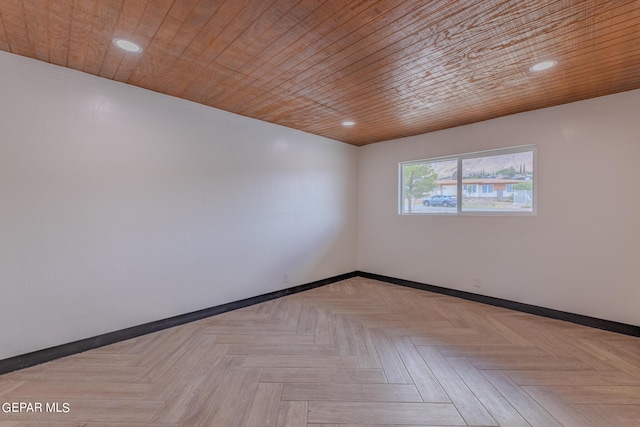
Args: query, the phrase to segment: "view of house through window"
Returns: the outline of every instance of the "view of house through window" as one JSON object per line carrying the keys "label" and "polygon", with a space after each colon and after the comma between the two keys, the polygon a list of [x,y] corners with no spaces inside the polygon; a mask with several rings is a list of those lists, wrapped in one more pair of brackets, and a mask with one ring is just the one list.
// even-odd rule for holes
{"label": "view of house through window", "polygon": [[455,214],[461,212],[487,212],[530,213],[534,211],[534,161],[535,147],[527,146],[476,153],[471,153],[444,158],[423,160],[401,163],[401,214]]}
{"label": "view of house through window", "polygon": [[450,160],[404,164],[402,170],[404,186],[403,197],[403,213],[456,213],[457,197],[456,179],[457,175],[457,159]]}
{"label": "view of house through window", "polygon": [[461,211],[522,211],[531,212],[533,205],[533,150],[529,151],[518,152],[462,159],[462,180],[463,186]]}

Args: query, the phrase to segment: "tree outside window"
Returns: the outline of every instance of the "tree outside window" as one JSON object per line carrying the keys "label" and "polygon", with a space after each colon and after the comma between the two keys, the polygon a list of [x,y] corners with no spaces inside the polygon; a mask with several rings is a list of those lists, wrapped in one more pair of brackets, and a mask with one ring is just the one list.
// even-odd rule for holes
{"label": "tree outside window", "polygon": [[415,201],[420,198],[424,197],[436,188],[436,182],[438,175],[430,164],[413,164],[409,165],[404,165],[403,169],[404,189],[404,195],[406,203],[406,213],[412,213]]}

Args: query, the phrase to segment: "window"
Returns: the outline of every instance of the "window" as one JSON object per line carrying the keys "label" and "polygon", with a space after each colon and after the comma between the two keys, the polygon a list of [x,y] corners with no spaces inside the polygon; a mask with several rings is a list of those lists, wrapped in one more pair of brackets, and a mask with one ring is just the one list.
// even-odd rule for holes
{"label": "window", "polygon": [[458,163],[456,159],[448,160],[441,160],[410,162],[402,164],[402,203],[401,212],[406,214],[423,213],[457,213],[457,171]]}
{"label": "window", "polygon": [[530,214],[535,212],[535,169],[534,165],[536,149],[533,145],[446,157],[400,163],[400,177],[401,181],[399,214],[479,214],[483,213]]}
{"label": "window", "polygon": [[463,192],[467,194],[473,194],[477,193],[477,185],[475,184],[464,184],[463,187]]}

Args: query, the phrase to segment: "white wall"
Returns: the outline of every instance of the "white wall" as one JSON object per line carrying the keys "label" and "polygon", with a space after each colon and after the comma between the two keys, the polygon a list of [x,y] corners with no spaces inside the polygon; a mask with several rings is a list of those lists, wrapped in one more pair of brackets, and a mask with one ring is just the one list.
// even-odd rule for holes
{"label": "white wall", "polygon": [[[0,359],[356,270],[361,270],[639,325],[640,278],[640,199],[637,195],[640,123],[640,90],[359,148],[66,69],[0,52],[0,326]],[[538,144],[539,203],[536,217],[397,216],[397,162],[524,144]],[[472,288],[472,276],[482,276],[482,289]],[[282,274],[288,272],[291,281],[283,285]]]}
{"label": "white wall", "polygon": [[[359,152],[358,261],[359,270],[507,299],[640,326],[640,200],[638,189],[640,174],[640,90],[619,94],[506,117],[466,126],[362,147]],[[538,147],[538,216],[521,217],[437,216],[398,216],[398,162],[535,143]],[[481,289],[472,288],[472,276],[481,276]]]}
{"label": "white wall", "polygon": [[[0,359],[356,270],[356,212],[357,148],[345,144],[55,66],[0,51]],[[284,272],[289,273],[289,283],[283,284]]]}

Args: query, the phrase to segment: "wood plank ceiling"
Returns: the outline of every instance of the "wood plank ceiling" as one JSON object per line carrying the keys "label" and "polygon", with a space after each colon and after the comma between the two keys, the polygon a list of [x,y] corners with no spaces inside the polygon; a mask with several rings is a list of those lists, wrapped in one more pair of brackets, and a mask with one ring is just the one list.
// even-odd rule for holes
{"label": "wood plank ceiling", "polygon": [[[561,0],[435,0],[429,1],[397,0],[0,0],[0,49],[274,123],[354,144],[360,145],[457,126],[524,111],[640,88],[640,0]],[[143,46],[144,51],[137,55],[119,51],[112,42],[113,37],[131,38]],[[535,74],[528,67],[544,58],[557,60],[557,67]],[[343,120],[354,120],[356,126],[342,127]]]}

